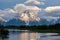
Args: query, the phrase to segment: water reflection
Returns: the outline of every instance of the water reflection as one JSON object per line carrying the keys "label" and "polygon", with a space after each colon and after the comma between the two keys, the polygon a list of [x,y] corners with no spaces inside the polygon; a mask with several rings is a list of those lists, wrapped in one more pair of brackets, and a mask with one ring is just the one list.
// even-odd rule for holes
{"label": "water reflection", "polygon": [[20,35],[20,39],[23,40],[38,40],[40,37],[39,33],[27,32],[22,33]]}
{"label": "water reflection", "polygon": [[8,38],[9,32],[6,30],[1,30],[0,33],[0,40],[7,40]]}
{"label": "water reflection", "polygon": [[[3,38],[2,36],[2,39],[1,38],[0,36],[0,40],[55,40],[60,40],[60,34],[58,33],[42,33],[32,32],[26,31],[20,32],[22,31],[16,32],[18,31],[14,32],[10,31],[12,32],[9,32],[9,36],[6,35],[7,38]],[[8,39],[8,37],[9,37],[9,38]]]}

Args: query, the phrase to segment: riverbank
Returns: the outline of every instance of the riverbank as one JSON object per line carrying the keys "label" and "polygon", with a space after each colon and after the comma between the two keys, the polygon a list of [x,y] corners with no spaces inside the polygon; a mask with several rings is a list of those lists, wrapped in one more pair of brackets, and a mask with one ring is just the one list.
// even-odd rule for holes
{"label": "riverbank", "polygon": [[0,37],[4,38],[8,38],[7,37],[9,33],[9,31],[3,28],[0,28]]}
{"label": "riverbank", "polygon": [[11,29],[5,28],[6,29],[10,30],[10,31],[14,30],[15,31],[29,31],[34,32],[45,33],[60,33],[60,30],[54,29],[44,29],[32,28],[20,28],[16,29],[12,28],[14,29],[9,28]]}
{"label": "riverbank", "polygon": [[34,29],[30,30],[30,31],[42,33],[60,33],[60,30],[51,30],[47,29],[45,30],[38,30],[40,29],[35,30],[37,29],[33,30]]}
{"label": "riverbank", "polygon": [[60,24],[57,24],[53,25],[38,25],[30,26],[26,25],[16,26],[2,26],[4,25],[0,26],[0,30],[1,28],[4,29],[14,29],[23,30],[27,30],[37,32],[47,33],[45,32],[49,33],[47,32],[52,33],[60,33]]}

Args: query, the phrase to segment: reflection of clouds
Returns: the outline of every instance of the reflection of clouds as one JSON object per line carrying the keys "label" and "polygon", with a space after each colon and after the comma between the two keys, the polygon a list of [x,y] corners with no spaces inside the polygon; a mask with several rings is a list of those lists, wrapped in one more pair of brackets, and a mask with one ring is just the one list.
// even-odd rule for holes
{"label": "reflection of clouds", "polygon": [[23,32],[22,34],[21,32],[20,39],[23,40],[38,40],[40,36],[38,33],[33,33]]}
{"label": "reflection of clouds", "polygon": [[38,40],[38,33],[30,33],[30,40]]}
{"label": "reflection of clouds", "polygon": [[20,39],[23,40],[51,40],[60,39],[60,36],[50,36],[53,35],[58,35],[58,33],[34,33],[30,32],[32,33],[28,32],[22,32],[20,36]]}
{"label": "reflection of clouds", "polygon": [[21,37],[21,40],[28,40],[28,33],[26,32],[24,33],[22,33],[20,37]]}
{"label": "reflection of clouds", "polygon": [[[57,33],[38,33],[34,32],[36,33],[27,31],[21,31],[23,32],[19,32],[9,33],[9,39],[7,40],[60,40],[60,35]],[[53,36],[52,37],[52,35],[53,35]],[[57,36],[54,36],[55,35]]]}

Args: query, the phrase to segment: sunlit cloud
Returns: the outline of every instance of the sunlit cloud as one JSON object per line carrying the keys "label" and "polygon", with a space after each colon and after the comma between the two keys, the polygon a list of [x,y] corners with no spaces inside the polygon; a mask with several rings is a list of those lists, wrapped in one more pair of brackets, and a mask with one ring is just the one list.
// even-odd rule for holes
{"label": "sunlit cloud", "polygon": [[41,5],[44,5],[44,2],[41,2],[37,0],[27,0],[27,1],[23,3],[28,4],[32,4],[39,5],[37,4]]}
{"label": "sunlit cloud", "polygon": [[[41,8],[35,5],[44,5],[45,3],[44,3],[44,0],[43,1],[39,1],[39,0],[26,0],[23,4],[17,4],[13,8],[7,8],[7,9],[0,10],[0,21],[5,21],[5,22],[8,22],[9,20],[12,20],[12,19],[19,19],[29,24],[28,22],[30,21],[38,21],[39,22],[41,19],[45,19],[47,20],[50,21],[54,19],[54,20],[56,20],[60,18],[60,6],[50,6],[49,7],[47,6],[46,8]],[[29,4],[33,4],[33,5],[29,5]],[[28,5],[27,4],[28,4]],[[28,5],[29,5],[29,6]]]}
{"label": "sunlit cloud", "polygon": [[37,16],[37,15],[40,10],[41,12],[41,9],[36,6],[27,6],[23,4],[18,4],[14,7],[15,11],[20,15],[18,15],[20,20],[22,20],[26,22],[31,21],[35,21],[33,20],[38,21],[41,19]]}
{"label": "sunlit cloud", "polygon": [[13,7],[15,8],[10,9],[12,8],[3,9],[5,10],[0,10],[0,20],[3,21],[8,22],[10,20],[15,19],[19,19],[26,22],[27,23],[30,21],[40,21],[40,17],[38,17],[38,12],[42,11],[41,10],[39,7],[35,6],[27,6],[24,4],[15,4],[17,5]]}
{"label": "sunlit cloud", "polygon": [[44,10],[49,13],[50,12],[60,11],[60,6],[54,6],[50,7],[48,7]]}

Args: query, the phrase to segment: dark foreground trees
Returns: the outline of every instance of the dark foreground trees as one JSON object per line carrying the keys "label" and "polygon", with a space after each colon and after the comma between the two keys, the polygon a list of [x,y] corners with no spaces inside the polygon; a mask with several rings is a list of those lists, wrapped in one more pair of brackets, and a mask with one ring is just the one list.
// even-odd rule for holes
{"label": "dark foreground trees", "polygon": [[7,26],[3,27],[5,26],[0,27],[0,28],[4,28],[15,29],[51,29],[60,30],[60,24],[58,23],[59,24],[51,25],[37,25],[31,26],[27,25],[15,26]]}
{"label": "dark foreground trees", "polygon": [[22,30],[26,30],[39,31],[45,31],[56,32],[60,32],[60,24],[58,23],[59,24],[49,25],[38,25],[30,26],[26,25],[14,26],[5,26],[1,25],[0,28],[0,30],[5,28],[6,29],[17,29]]}

